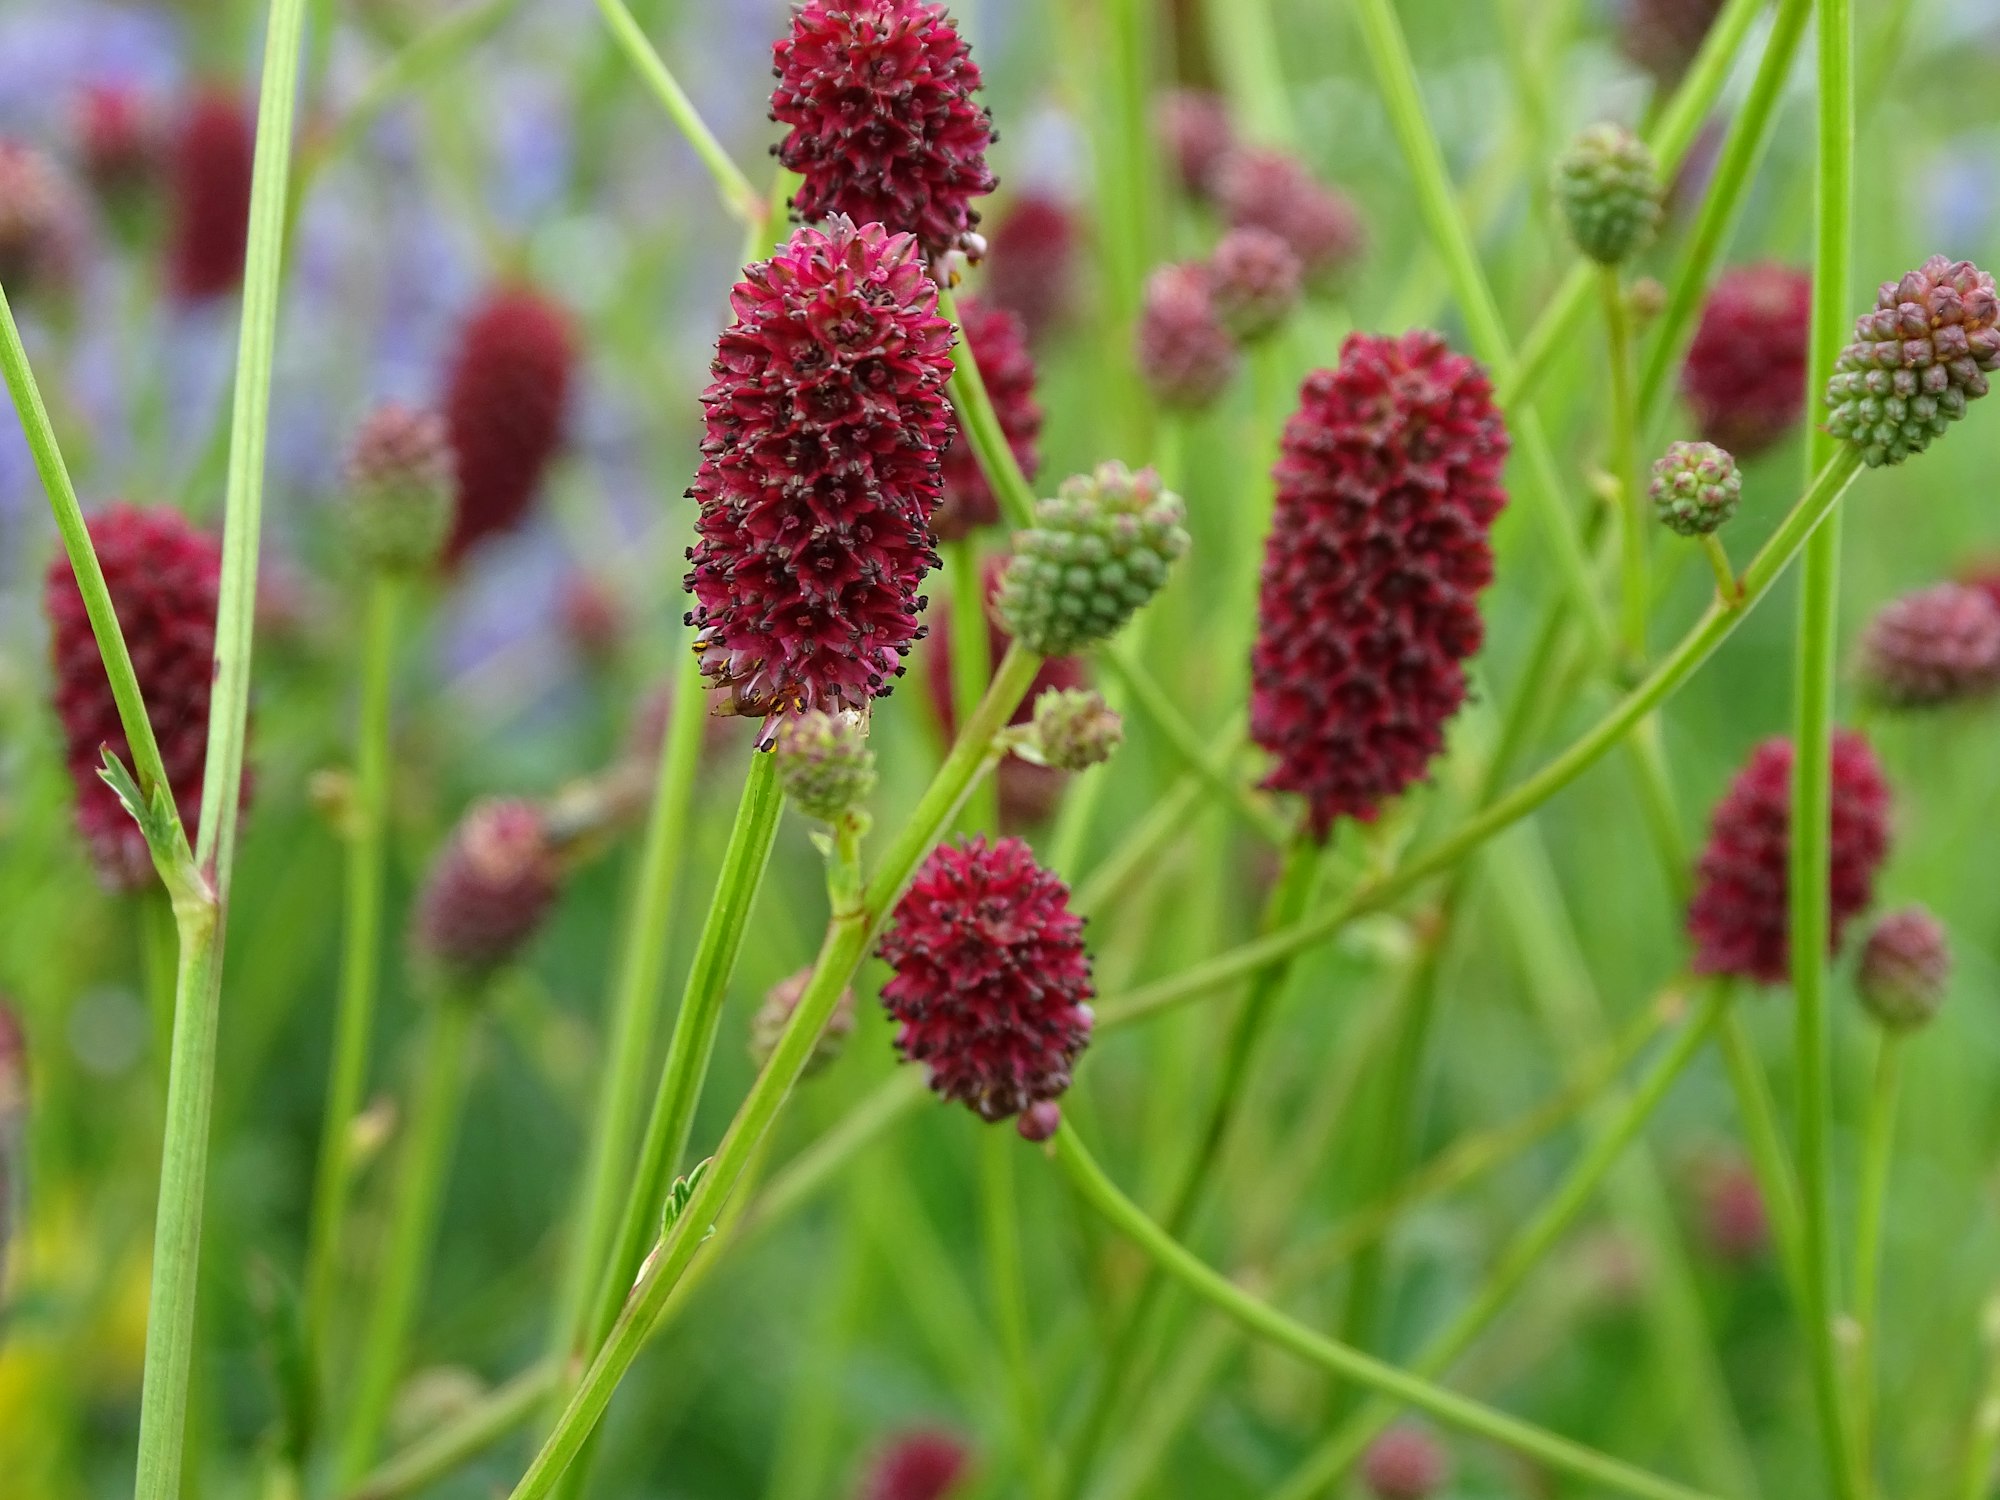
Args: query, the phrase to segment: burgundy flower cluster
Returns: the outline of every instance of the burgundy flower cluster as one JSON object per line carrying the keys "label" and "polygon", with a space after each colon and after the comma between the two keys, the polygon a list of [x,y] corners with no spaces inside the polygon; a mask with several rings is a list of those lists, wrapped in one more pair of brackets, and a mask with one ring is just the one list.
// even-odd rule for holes
{"label": "burgundy flower cluster", "polygon": [[2000,604],[1978,587],[1946,582],[1900,597],[1882,608],[1869,622],[1860,640],[1860,677],[1869,694],[1887,707],[1907,709],[1937,707],[1988,695],[2000,687]]}
{"label": "burgundy flower cluster", "polygon": [[[1032,481],[1040,465],[1036,444],[1044,416],[1036,397],[1036,371],[1021,320],[1005,309],[968,294],[956,300],[961,333],[977,365],[1002,432],[1024,475]],[[952,541],[1001,520],[998,503],[980,468],[972,446],[954,427],[943,455],[941,500],[933,520],[938,537]]]}
{"label": "burgundy flower cluster", "polygon": [[235,89],[213,85],[200,90],[185,104],[173,132],[169,165],[172,220],[168,250],[168,281],[175,295],[185,302],[199,302],[234,291],[241,282],[246,254],[255,142],[255,118]]}
{"label": "burgundy flower cluster", "polygon": [[559,893],[559,866],[542,811],[530,803],[514,800],[481,802],[468,812],[431,868],[417,901],[412,932],[412,945],[419,957],[458,978],[477,979],[513,959],[537,932]]}
{"label": "burgundy flower cluster", "polygon": [[1510,444],[1485,371],[1429,332],[1397,337],[1351,335],[1337,369],[1312,372],[1286,428],[1276,469],[1276,510],[1263,565],[1257,638],[1253,651],[1252,735],[1276,759],[1265,786],[1304,795],[1312,832],[1322,839],[1342,815],[1373,819],[1383,803],[1423,776],[1467,690],[1463,665],[1484,639],[1476,597],[1493,575],[1488,530],[1506,501],[1499,478]]}
{"label": "burgundy flower cluster", "polygon": [[1075,215],[1066,201],[1046,191],[1015,192],[992,226],[981,270],[986,301],[1017,316],[1030,339],[1039,340],[1061,325],[1072,310],[1077,294],[1077,264],[1081,234]]}
{"label": "burgundy flower cluster", "polygon": [[1754,457],[1781,439],[1798,423],[1806,405],[1812,284],[1807,273],[1774,263],[1730,269],[1719,277],[1705,304],[1681,373],[1681,390],[1701,436],[1743,461]]}

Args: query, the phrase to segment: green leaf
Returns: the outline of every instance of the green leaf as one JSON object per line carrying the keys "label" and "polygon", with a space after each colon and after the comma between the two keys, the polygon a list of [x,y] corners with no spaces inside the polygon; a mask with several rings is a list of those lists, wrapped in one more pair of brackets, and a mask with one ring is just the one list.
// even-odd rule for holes
{"label": "green leaf", "polygon": [[[670,1186],[664,1207],[662,1227],[662,1238],[670,1233],[691,1200],[702,1179],[715,1159],[711,1157],[698,1162],[685,1176],[677,1178]],[[704,1241],[714,1233],[712,1224],[701,1235]]]}

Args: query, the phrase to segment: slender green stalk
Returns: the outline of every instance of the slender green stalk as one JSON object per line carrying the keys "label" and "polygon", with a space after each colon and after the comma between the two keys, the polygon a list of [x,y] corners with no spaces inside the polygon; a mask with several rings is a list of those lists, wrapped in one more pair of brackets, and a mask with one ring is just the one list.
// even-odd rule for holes
{"label": "slender green stalk", "polygon": [[1617,497],[1623,578],[1622,617],[1623,642],[1629,660],[1642,663],[1646,655],[1646,628],[1650,597],[1647,569],[1648,520],[1645,495],[1637,480],[1639,465],[1636,414],[1632,384],[1632,343],[1630,318],[1619,273],[1615,267],[1603,267],[1598,277],[1607,344],[1610,413],[1608,458]]}
{"label": "slender green stalk", "polygon": [[[951,824],[976,778],[992,769],[996,738],[1033,680],[1041,659],[1016,644],[1004,655],[985,700],[961,729],[961,736],[859,897],[838,900],[809,983],[774,1051],[745,1098],[686,1208],[646,1261],[608,1337],[588,1368],[558,1423],[513,1492],[514,1500],[534,1500],[547,1495],[587,1440],[702,1242],[756,1155],[815,1046],[822,1028],[924,855]],[[836,888],[859,875],[851,871],[841,876]]]}
{"label": "slender green stalk", "polygon": [[429,1031],[413,1093],[384,1253],[372,1285],[372,1298],[352,1381],[353,1398],[339,1452],[338,1481],[344,1489],[373,1465],[403,1366],[409,1332],[431,1261],[467,1080],[469,1046],[479,1009],[477,995],[456,993],[438,997],[433,1003]]}
{"label": "slender green stalk", "polygon": [[1623,1494],[1666,1500],[1694,1500],[1701,1492],[1653,1475],[1487,1407],[1318,1334],[1228,1280],[1177,1243],[1115,1187],[1078,1139],[1074,1126],[1066,1126],[1054,1137],[1055,1157],[1079,1195],[1158,1266],[1253,1333],[1320,1368],[1425,1413],[1445,1425],[1511,1449],[1560,1472]]}
{"label": "slender green stalk", "polygon": [[1716,580],[1718,599],[1728,607],[1736,607],[1742,602],[1740,585],[1721,539],[1711,531],[1701,536],[1701,545]]}
{"label": "slender green stalk", "polygon": [[[1036,493],[1014,458],[968,340],[961,333],[953,349],[954,369],[949,388],[966,439],[971,443],[982,470],[998,502],[1004,524],[1015,530],[1032,525],[1037,501]],[[942,279],[938,285],[940,312],[958,326],[960,319],[952,289]]]}
{"label": "slender green stalk", "polygon": [[622,1216],[646,1076],[652,1060],[669,938],[705,724],[704,681],[696,654],[689,648],[679,654],[665,734],[660,748],[636,886],[621,926],[605,1050],[607,1073],[592,1127],[582,1194],[567,1255],[551,1353],[561,1357],[582,1348],[588,1336],[592,1299]]}
{"label": "slender green stalk", "polygon": [[622,0],[597,0],[597,6],[616,44],[698,156],[712,178],[724,208],[746,226],[761,226],[764,221],[764,200],[720,144]]}
{"label": "slender green stalk", "polygon": [[1845,448],[1824,467],[1743,575],[1744,604],[1732,610],[1714,604],[1652,672],[1589,730],[1545,766],[1431,846],[1403,861],[1392,873],[1364,885],[1338,903],[1270,936],[1252,941],[1181,974],[1107,1000],[1099,1009],[1100,1026],[1127,1022],[1193,999],[1260,967],[1272,957],[1315,945],[1360,916],[1387,908],[1429,878],[1449,869],[1495,834],[1530,813],[1571,784],[1691,678],[1763,596],[1857,477],[1861,459]]}
{"label": "slender green stalk", "polygon": [[[1496,1319],[1593,1198],[1613,1168],[1709,1038],[1732,1000],[1727,985],[1715,987],[1704,1001],[1699,1015],[1684,1029],[1631,1094],[1616,1122],[1599,1134],[1544,1205],[1508,1245],[1466,1307],[1427,1344],[1412,1366],[1422,1377],[1440,1377]],[[1395,1418],[1398,1402],[1375,1401],[1335,1432],[1274,1494],[1274,1500],[1310,1500],[1348,1473],[1377,1435]]]}
{"label": "slender green stalk", "polygon": [[1777,109],[1814,4],[1813,0],[1781,0],[1760,63],[1740,110],[1732,122],[1670,285],[1666,304],[1653,327],[1651,348],[1639,381],[1638,408],[1640,429],[1649,428],[1659,410],[1713,273],[1748,200],[1748,190],[1773,135]]}
{"label": "slender green stalk", "polygon": [[[248,706],[272,361],[278,315],[285,208],[304,12],[303,0],[271,0],[255,139],[241,326],[236,365],[215,657],[200,824],[189,878],[174,893],[180,941],[180,965],[152,1265],[138,1445],[136,1500],[174,1500],[182,1473],[222,969],[221,937],[233,868]],[[175,835],[177,860],[186,861],[184,836]],[[165,786],[152,752],[153,787]],[[58,504],[58,517],[68,539],[66,508]],[[143,719],[134,686],[130,705]],[[115,684],[119,667],[106,662]]]}
{"label": "slender green stalk", "polygon": [[1789,1290],[1796,1298],[1800,1284],[1800,1211],[1795,1177],[1779,1129],[1775,1105],[1749,1033],[1740,1014],[1732,1012],[1725,1022],[1722,1034],[1723,1050],[1751,1164],[1771,1225]]}
{"label": "slender green stalk", "polygon": [[1983,1334],[1987,1357],[1986,1380],[1973,1413],[1957,1492],[1958,1500],[1989,1500],[1993,1489],[1996,1454],[2000,1454],[2000,1296],[1987,1302],[1983,1317]]}
{"label": "slender green stalk", "polygon": [[[1863,1489],[1849,1445],[1832,1318],[1839,1303],[1832,1237],[1830,1133],[1832,1094],[1827,985],[1831,927],[1831,775],[1840,549],[1839,517],[1834,516],[1807,541],[1802,569],[1796,661],[1789,893],[1797,1084],[1796,1109],[1801,1203],[1801,1309],[1828,1479],[1838,1500],[1857,1500]],[[1854,153],[1852,14],[1848,0],[1818,0],[1818,103],[1812,332],[1807,387],[1817,390],[1830,370],[1845,333],[1851,275]],[[1828,461],[1837,442],[1816,426],[1808,439],[1808,465]]]}
{"label": "slender green stalk", "polygon": [[153,1030],[154,1066],[164,1070],[170,1055],[176,996],[176,979],[178,964],[178,936],[172,903],[164,889],[139,892],[137,899],[141,955],[147,1003]]}
{"label": "slender green stalk", "polygon": [[[978,551],[971,538],[962,538],[946,543],[943,550],[948,582],[950,615],[949,654],[951,698],[954,724],[969,717],[986,690],[992,666],[985,608],[985,590]],[[998,808],[994,782],[988,779],[977,788],[968,803],[965,818],[967,827],[992,833],[998,829]]]}
{"label": "slender green stalk", "polygon": [[1054,1495],[1042,1407],[1030,1344],[1028,1310],[1020,1257],[1019,1216],[1013,1162],[1019,1142],[1002,1126],[982,1131],[981,1218],[988,1275],[1016,1430],[1018,1457],[1028,1494],[1042,1500]]}
{"label": "slender green stalk", "polygon": [[399,600],[405,584],[398,576],[380,572],[370,580],[364,620],[354,779],[347,826],[345,933],[332,1063],[314,1189],[303,1291],[305,1341],[309,1367],[324,1368],[343,1224],[350,1189],[353,1122],[363,1100],[379,974],[390,756],[390,706]]}
{"label": "slender green stalk", "polygon": [[685,1152],[714,1046],[728,984],[775,839],[783,798],[776,779],[775,753],[753,752],[721,871],[686,982],[658,1089],[609,1261],[599,1279],[586,1344],[575,1352],[588,1355],[601,1345],[617,1316],[647,1247],[655,1237],[671,1182]]}
{"label": "slender green stalk", "polygon": [[560,1360],[544,1358],[456,1414],[452,1419],[382,1464],[345,1492],[344,1500],[398,1500],[424,1490],[500,1440],[522,1423],[558,1384],[563,1370]]}
{"label": "slender green stalk", "polygon": [[1190,815],[1202,796],[1206,785],[1198,774],[1185,771],[1111,852],[1075,881],[1072,905],[1079,911],[1100,916],[1130,888],[1135,877],[1149,869],[1189,827]]}
{"label": "slender green stalk", "polygon": [[1854,1405],[1855,1443],[1864,1476],[1870,1471],[1877,1424],[1875,1407],[1879,1395],[1875,1369],[1880,1347],[1879,1298],[1883,1227],[1901,1085],[1903,1037],[1885,1028],[1878,1042],[1877,1062],[1864,1126],[1862,1168],[1859,1182],[1852,1298],[1853,1317],[1861,1335],[1855,1359]]}

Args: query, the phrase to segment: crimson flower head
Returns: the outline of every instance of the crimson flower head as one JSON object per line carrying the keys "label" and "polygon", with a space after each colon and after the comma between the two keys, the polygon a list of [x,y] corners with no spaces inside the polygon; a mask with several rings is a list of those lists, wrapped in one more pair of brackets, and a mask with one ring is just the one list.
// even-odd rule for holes
{"label": "crimson flower head", "polygon": [[[1781,983],[1789,976],[1789,858],[1793,745],[1778,736],[1760,743],[1715,810],[1707,845],[1698,863],[1696,892],[1689,910],[1688,927],[1695,949],[1693,968],[1697,973],[1735,976],[1763,984]],[[1841,730],[1833,741],[1830,906],[1830,946],[1836,949],[1845,928],[1871,901],[1874,879],[1889,847],[1889,788],[1872,750],[1859,734]]]}
{"label": "crimson flower head", "polygon": [[1373,1500],[1427,1500],[1443,1488],[1451,1475],[1448,1454],[1432,1433],[1412,1424],[1400,1423],[1384,1431],[1368,1449],[1362,1464],[1362,1479]]}
{"label": "crimson flower head", "polygon": [[1978,587],[1946,582],[1900,597],[1882,608],[1869,622],[1860,641],[1861,675],[1869,694],[1887,707],[1908,709],[1943,706],[1987,695],[2000,686],[2000,605]]}
{"label": "crimson flower head", "polygon": [[1230,151],[1214,168],[1213,188],[1227,222],[1234,228],[1260,228],[1286,241],[1298,258],[1307,282],[1318,286],[1336,281],[1359,261],[1367,246],[1367,232],[1358,209],[1345,195],[1317,180],[1299,159],[1285,152],[1268,148],[1243,148]]}
{"label": "crimson flower head", "polygon": [[234,89],[211,85],[197,92],[183,107],[170,144],[170,173],[173,221],[168,252],[168,280],[174,294],[184,302],[198,302],[234,291],[241,282],[246,252],[255,142],[255,118]]}
{"label": "crimson flower head", "polygon": [[859,1500],[951,1500],[970,1469],[971,1454],[962,1441],[948,1432],[916,1431],[897,1436],[877,1459],[860,1490]]}
{"label": "crimson flower head", "polygon": [[1180,87],[1163,94],[1157,103],[1154,119],[1156,133],[1185,190],[1200,198],[1213,190],[1216,171],[1237,142],[1225,102],[1211,91]]}
{"label": "crimson flower head", "polygon": [[1713,22],[1722,9],[1723,0],[1626,0],[1620,44],[1629,59],[1653,75],[1663,87],[1677,83],[1697,54]]}
{"label": "crimson flower head", "polygon": [[775,150],[781,163],[804,179],[792,202],[798,218],[812,223],[836,214],[915,236],[928,255],[939,256],[966,243],[980,217],[970,203],[998,185],[984,158],[992,136],[989,115],[973,101],[982,76],[943,5],[917,0],[805,0],[793,13],[791,33],[773,47],[777,84],[771,98],[771,119],[791,128]]}
{"label": "crimson flower head", "polygon": [[[90,534],[130,655],[180,817],[191,833],[198,818],[204,775],[221,562],[220,542],[191,526],[178,511],[112,505],[89,519]],[[55,706],[66,736],[66,763],[76,790],[78,822],[101,882],[113,889],[141,889],[155,878],[149,851],[136,822],[98,773],[106,748],[131,767],[134,761],[68,557],[58,554],[45,574],[44,605],[50,622]]]}
{"label": "crimson flower head", "polygon": [[1863,1005],[1879,1023],[1893,1031],[1905,1031],[1925,1025],[1936,1016],[1950,984],[1952,958],[1948,934],[1942,923],[1923,906],[1912,905],[1889,913],[1877,921],[1864,942],[1856,974],[1856,987]]}
{"label": "crimson flower head", "polygon": [[965,1103],[989,1122],[1004,1119],[1061,1095],[1070,1084],[1072,1064],[1090,1037],[1092,985],[1089,959],[1082,941],[1082,919],[1068,910],[1069,889],[1054,875],[1038,866],[1026,844],[1012,837],[991,845],[978,835],[967,844],[935,848],[898,906],[877,951],[896,973],[882,991],[883,1003],[900,1025],[895,1044],[905,1060],[926,1064],[933,1091]]}
{"label": "crimson flower head", "polygon": [[981,272],[987,301],[1018,316],[1030,339],[1039,340],[1060,325],[1070,312],[1075,299],[1080,230],[1074,213],[1066,201],[1044,192],[1017,192],[992,227]]}
{"label": "crimson flower head", "polygon": [[543,813],[532,804],[514,799],[478,803],[467,813],[432,866],[417,902],[411,940],[418,957],[451,975],[468,979],[485,975],[514,958],[539,929],[558,893],[559,867]]}
{"label": "crimson flower head", "polygon": [[471,311],[460,331],[447,373],[443,407],[456,470],[457,500],[444,558],[454,563],[479,541],[512,530],[525,518],[547,468],[564,440],[576,359],[573,331],[567,313],[538,291],[520,286],[491,289]]}
{"label": "crimson flower head", "polygon": [[1751,458],[1779,441],[1798,423],[1806,405],[1812,283],[1807,273],[1779,264],[1767,263],[1727,270],[1718,280],[1705,303],[1681,373],[1681,390],[1702,437],[1741,459]]}
{"label": "crimson flower head", "polygon": [[1262,571],[1258,635],[1253,651],[1252,735],[1276,759],[1265,786],[1305,795],[1310,829],[1322,839],[1342,815],[1372,820],[1383,803],[1423,776],[1467,690],[1463,663],[1484,640],[1476,595],[1493,577],[1489,528],[1506,501],[1499,480],[1510,442],[1484,370],[1430,331],[1396,337],[1353,335],[1345,342],[1338,369],[1313,371],[1285,428],[1277,464],[1275,512]]}
{"label": "crimson flower head", "polygon": [[940,457],[953,432],[948,396],[952,333],[914,238],[837,217],[823,229],[802,229],[769,261],[748,267],[731,295],[736,322],[720,336],[706,393],[703,458],[690,492],[700,507],[687,582],[702,670],[725,696],[717,712],[765,718],[795,708],[862,709],[889,690],[912,643],[920,637],[921,579],[937,562],[931,518],[941,490]]}
{"label": "crimson flower head", "polygon": [[[1025,476],[1032,481],[1040,463],[1036,445],[1044,414],[1036,399],[1036,370],[1021,321],[1014,314],[968,294],[958,299],[960,330],[976,362],[1002,432]],[[980,468],[970,440],[955,434],[943,456],[941,501],[933,519],[939,538],[952,541],[1001,519],[998,503]]]}
{"label": "crimson flower head", "polygon": [[1135,354],[1142,377],[1162,405],[1185,410],[1198,410],[1211,404],[1224,392],[1240,363],[1236,342],[1222,321],[1215,303],[1206,267],[1196,264],[1171,264],[1157,268],[1146,280],[1141,311],[1135,334]]}

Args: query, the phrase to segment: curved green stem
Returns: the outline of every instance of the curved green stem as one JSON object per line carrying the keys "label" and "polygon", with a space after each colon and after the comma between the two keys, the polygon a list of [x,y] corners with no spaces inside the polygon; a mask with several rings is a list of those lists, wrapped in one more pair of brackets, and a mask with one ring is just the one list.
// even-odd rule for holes
{"label": "curved green stem", "polygon": [[1609,419],[1609,461],[1617,499],[1623,578],[1623,643],[1629,660],[1643,662],[1646,655],[1646,627],[1650,601],[1647,564],[1648,520],[1645,495],[1638,483],[1639,462],[1632,374],[1630,319],[1618,270],[1607,266],[1599,272],[1600,299],[1607,339]]}
{"label": "curved green stem", "polygon": [[1856,1447],[1864,1474],[1869,1470],[1878,1425],[1874,1410],[1878,1392],[1874,1371],[1880,1345],[1878,1314],[1883,1227],[1901,1084],[1903,1037],[1886,1029],[1881,1037],[1864,1129],[1862,1167],[1858,1194],[1852,1308],[1860,1339],[1856,1353],[1855,1406]]}
{"label": "curved green stem", "polygon": [[403,580],[384,572],[370,581],[364,621],[353,793],[347,828],[345,936],[331,1067],[314,1188],[303,1291],[304,1336],[309,1368],[323,1369],[350,1178],[353,1123],[363,1099],[379,973],[390,755],[390,702],[395,652],[397,608]]}
{"label": "curved green stem", "polygon": [[1079,1195],[1158,1266],[1248,1330],[1320,1368],[1425,1413],[1445,1425],[1495,1443],[1592,1484],[1651,1500],[1694,1500],[1702,1493],[1643,1471],[1473,1401],[1321,1335],[1247,1292],[1191,1254],[1117,1189],[1080,1142],[1073,1126],[1065,1126],[1054,1138],[1054,1156]]}
{"label": "curved green stem", "polygon": [[1983,1313],[1983,1336],[1986,1349],[1986,1378],[1973,1412],[1957,1493],[1959,1500],[1988,1500],[1992,1493],[1996,1454],[2000,1452],[2000,1295],[1988,1301]]}
{"label": "curved green stem", "polygon": [[372,1287],[372,1299],[352,1382],[354,1395],[336,1467],[341,1485],[351,1484],[372,1466],[403,1366],[408,1335],[430,1262],[467,1080],[467,1056],[478,1007],[473,995],[450,994],[434,1001],[427,1039],[411,1103],[386,1247]]}
{"label": "curved green stem", "polygon": [[1013,1162],[1019,1143],[1005,1126],[984,1130],[981,1145],[981,1223],[990,1287],[1013,1412],[1020,1469],[1025,1478],[1027,1492],[1038,1500],[1047,1500],[1054,1495],[1042,1406],[1030,1346],[1028,1310],[1020,1257],[1019,1216]]}

